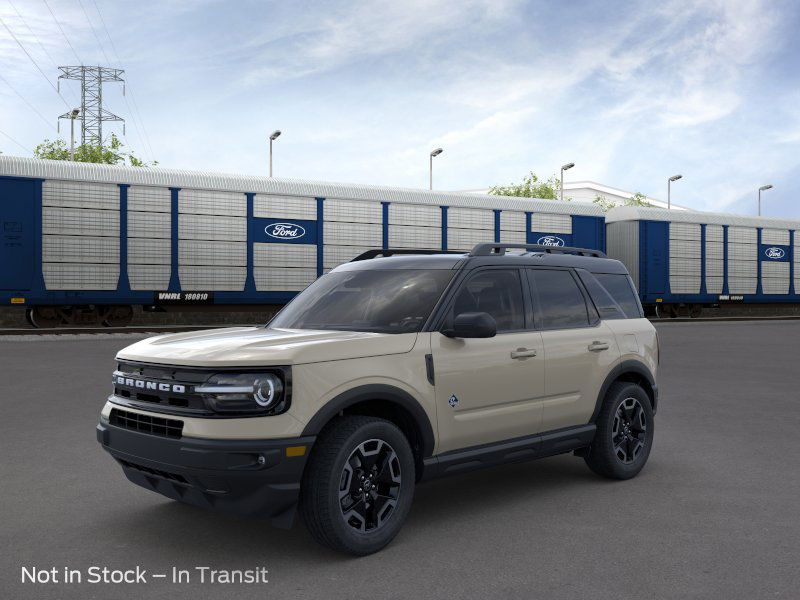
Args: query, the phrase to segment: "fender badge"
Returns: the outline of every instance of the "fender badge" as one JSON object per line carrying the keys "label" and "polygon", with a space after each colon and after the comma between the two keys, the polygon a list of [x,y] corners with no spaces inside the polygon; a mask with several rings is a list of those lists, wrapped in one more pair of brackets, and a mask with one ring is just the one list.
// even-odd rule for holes
{"label": "fender badge", "polygon": [[458,405],[459,401],[457,397],[455,395],[451,395],[449,399],[448,398],[448,403],[450,407],[454,408]]}

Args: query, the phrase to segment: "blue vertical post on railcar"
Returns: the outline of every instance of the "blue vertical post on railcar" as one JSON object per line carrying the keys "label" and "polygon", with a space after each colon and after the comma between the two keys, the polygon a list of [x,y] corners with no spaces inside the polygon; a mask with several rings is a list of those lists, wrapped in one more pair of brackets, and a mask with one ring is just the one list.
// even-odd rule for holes
{"label": "blue vertical post on railcar", "polygon": [[501,240],[501,209],[494,209],[494,242],[498,244]]}
{"label": "blue vertical post on railcar", "polygon": [[119,264],[120,272],[117,291],[126,293],[130,293],[130,286],[128,274],[128,191],[130,186],[127,184],[118,184],[120,196],[119,201],[119,233],[120,237],[119,242]]}
{"label": "blue vertical post on railcar", "polygon": [[247,226],[246,231],[247,244],[246,259],[246,265],[247,272],[245,284],[245,293],[250,294],[254,294],[256,290],[254,275],[254,238],[252,230],[252,226],[254,217],[254,205],[255,193],[245,193],[246,199]]}
{"label": "blue vertical post on railcar", "polygon": [[180,292],[179,262],[179,194],[180,188],[169,188],[171,195],[171,272],[168,291],[173,292]]}
{"label": "blue vertical post on railcar", "polygon": [[795,265],[794,261],[795,243],[795,230],[789,230],[789,276],[790,280],[789,291],[789,295],[795,295],[796,292],[794,280],[795,276]]}
{"label": "blue vertical post on railcar", "polygon": [[441,206],[441,243],[443,251],[447,251],[448,247],[447,230],[448,226],[447,224],[448,206]]}
{"label": "blue vertical post on railcar", "polygon": [[389,202],[381,201],[382,207],[382,248],[385,250],[389,248]]}
{"label": "blue vertical post on railcar", "polygon": [[762,276],[761,247],[762,243],[762,228],[758,226],[757,231],[757,252],[756,256],[757,268],[757,283],[756,294],[760,296],[763,294]]}

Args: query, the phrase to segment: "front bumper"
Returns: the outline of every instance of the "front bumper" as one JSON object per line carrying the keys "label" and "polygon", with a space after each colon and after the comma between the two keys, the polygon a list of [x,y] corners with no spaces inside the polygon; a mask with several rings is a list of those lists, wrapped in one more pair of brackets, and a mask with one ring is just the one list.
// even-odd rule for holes
{"label": "front bumper", "polygon": [[[269,518],[276,527],[288,528],[292,524],[298,499],[303,471],[315,436],[270,440],[218,440],[191,438],[171,439],[124,429],[102,420],[97,426],[97,440],[120,464],[126,476],[131,482],[171,498],[190,504],[245,516]],[[288,456],[286,448],[306,447],[302,456]]]}

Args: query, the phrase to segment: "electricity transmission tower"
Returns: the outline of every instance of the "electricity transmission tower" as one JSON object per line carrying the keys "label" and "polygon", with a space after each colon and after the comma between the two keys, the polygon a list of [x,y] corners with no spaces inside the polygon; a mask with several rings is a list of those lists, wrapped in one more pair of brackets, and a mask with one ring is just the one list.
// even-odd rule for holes
{"label": "electricity transmission tower", "polygon": [[[96,66],[62,66],[58,69],[63,73],[58,77],[59,89],[61,79],[81,81],[81,109],[79,118],[82,122],[81,143],[98,146],[103,144],[103,122],[108,121],[123,122],[123,135],[125,126],[123,118],[103,108],[103,82],[123,82],[123,96],[125,92],[124,80],[122,76],[125,70]],[[58,118],[72,118],[70,113],[66,113]]]}

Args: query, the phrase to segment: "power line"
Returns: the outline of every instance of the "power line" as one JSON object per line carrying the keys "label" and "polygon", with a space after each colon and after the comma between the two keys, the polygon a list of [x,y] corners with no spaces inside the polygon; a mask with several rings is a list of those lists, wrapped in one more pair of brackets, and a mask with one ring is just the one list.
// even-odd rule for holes
{"label": "power line", "polygon": [[[28,30],[44,53],[50,61],[53,66],[57,69],[58,65],[48,51],[34,31],[12,1],[13,0],[7,0],[19,18]],[[79,101],[74,91],[70,90],[75,98]]]}
{"label": "power line", "polygon": [[69,103],[65,100],[56,87],[50,80],[32,56],[0,16],[0,24],[2,24],[6,30],[20,47],[44,78],[57,94],[62,101],[66,105],[68,109],[71,109]]}
{"label": "power line", "polygon": [[1,130],[0,129],[0,134],[1,134],[10,140],[18,146],[27,152],[28,152],[32,154],[34,153],[28,148],[19,142],[11,136],[3,131]]}
{"label": "power line", "polygon": [[61,25],[47,1],[48,0],[43,0],[43,1],[60,31],[66,42],[70,48],[73,54],[77,60],[78,64],[83,65],[84,63],[80,58],[75,50]]}
{"label": "power line", "polygon": [[0,73],[0,80],[6,83],[11,90],[41,118],[48,126],[57,131],[57,129],[40,111],[15,89],[13,85]]}
{"label": "power line", "polygon": [[86,11],[84,6],[81,0],[77,0],[80,7],[94,36],[103,55],[106,61],[106,63],[110,65],[111,61],[106,53],[102,43],[98,35],[97,34],[91,19]]}
{"label": "power line", "polygon": [[[130,82],[127,82],[128,89],[130,90],[132,103],[135,111],[131,109],[131,105],[127,102],[127,97],[123,94],[124,100],[133,119],[132,119],[137,135],[142,143],[146,145],[145,152],[149,151],[151,161],[155,160],[153,151],[144,121],[141,116]],[[100,19],[100,21],[111,45],[111,48],[116,59],[118,67],[122,68],[122,61],[113,40],[96,0],[92,0],[93,4]],[[141,132],[139,129],[138,121],[141,125]]]}

